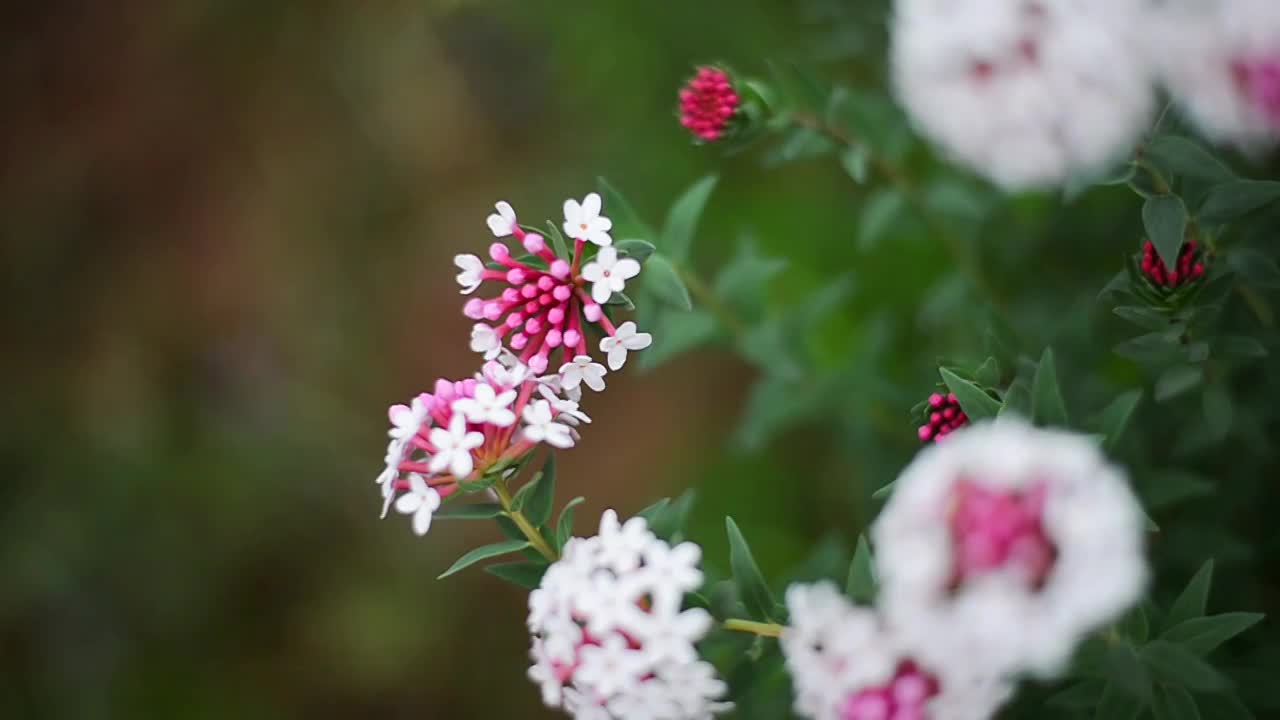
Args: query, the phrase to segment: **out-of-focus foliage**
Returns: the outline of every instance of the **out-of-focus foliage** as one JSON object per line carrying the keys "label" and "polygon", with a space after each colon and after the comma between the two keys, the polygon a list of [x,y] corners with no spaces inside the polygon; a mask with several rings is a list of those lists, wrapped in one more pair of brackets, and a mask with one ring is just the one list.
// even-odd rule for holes
{"label": "out-of-focus foliage", "polygon": [[[1277,173],[1274,158],[1189,160],[1175,117],[1151,137],[1142,166],[1120,176],[1146,195],[1173,196],[1204,224],[1227,222],[1209,280],[1196,298],[1153,300],[1121,272],[1147,232],[1160,245],[1180,206],[1153,207],[1121,184],[1007,198],[932,157],[885,95],[883,3],[811,2],[699,3],[658,10],[650,3],[355,2],[324,5],[189,2],[162,6],[35,5],[14,13],[1,32],[6,115],[0,176],[7,398],[0,454],[9,473],[0,495],[0,716],[17,717],[541,716],[536,689],[525,681],[524,594],[479,571],[435,581],[466,549],[502,540],[488,523],[457,523],[423,541],[375,516],[385,405],[474,366],[448,259],[486,244],[483,219],[495,198],[552,210],[607,177],[634,207],[639,227],[615,236],[653,241],[637,312],[656,343],[636,361],[661,369],[612,382],[580,449],[562,455],[555,506],[583,494],[582,518],[610,505],[630,515],[660,496],[696,485],[698,503],[655,516],[705,546],[713,609],[737,604],[732,570],[760,569],[747,594],[760,616],[787,581],[830,576],[860,594],[873,582],[852,549],[880,502],[873,498],[918,449],[911,408],[944,380],[999,390],[1002,403],[1057,412],[1041,369],[1048,346],[1067,423],[1100,434],[1131,470],[1153,522],[1154,602],[1119,630],[1152,669],[1169,668],[1166,632],[1232,611],[1277,611],[1276,316],[1278,203],[1241,205]],[[711,59],[759,76],[804,122],[727,156],[692,147],[672,116],[674,90],[693,64]],[[1171,717],[1189,686],[1205,718],[1233,717],[1227,684],[1261,717],[1280,712],[1272,675],[1280,663],[1280,636],[1269,620],[1208,653],[1223,682],[1209,689],[1142,673],[1128,686]],[[760,644],[728,678],[749,717],[784,717],[788,707],[777,647]],[[1033,688],[1024,702],[1068,716],[1127,698],[1089,678],[1073,686]],[[727,666],[756,642],[742,636],[709,642],[708,653]]]}

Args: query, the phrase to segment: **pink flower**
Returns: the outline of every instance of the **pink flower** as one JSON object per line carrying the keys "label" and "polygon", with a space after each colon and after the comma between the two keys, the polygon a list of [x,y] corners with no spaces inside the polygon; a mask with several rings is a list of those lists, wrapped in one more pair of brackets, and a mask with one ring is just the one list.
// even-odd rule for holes
{"label": "pink flower", "polygon": [[713,142],[723,137],[740,104],[740,99],[724,71],[703,65],[679,92],[681,117],[679,122],[699,140]]}

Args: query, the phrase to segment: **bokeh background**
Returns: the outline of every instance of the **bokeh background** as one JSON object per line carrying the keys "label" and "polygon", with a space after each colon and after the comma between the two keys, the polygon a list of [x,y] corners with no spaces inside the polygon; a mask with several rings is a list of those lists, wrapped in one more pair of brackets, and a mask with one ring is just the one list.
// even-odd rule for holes
{"label": "bokeh background", "polygon": [[[746,155],[724,159],[692,146],[674,119],[674,93],[693,63],[718,59],[760,71],[762,57],[805,58],[852,82],[884,86],[874,47],[883,40],[875,3],[707,0],[698,3],[378,0],[296,3],[216,1],[97,3],[68,0],[9,8],[0,27],[0,232],[4,398],[0,420],[0,716],[18,718],[547,717],[525,679],[524,595],[478,570],[439,583],[433,578],[466,549],[497,538],[494,527],[477,523],[439,524],[426,540],[413,537],[404,518],[376,521],[387,406],[428,387],[435,378],[474,371],[450,258],[488,245],[484,219],[496,199],[510,200],[525,218],[556,217],[563,197],[584,195],[605,175],[656,225],[677,192],[709,171],[724,175],[697,237],[697,263],[713,270],[743,236],[790,262],[779,293],[848,273],[857,287],[833,314],[834,334],[871,381],[847,386],[849,413],[751,443],[739,423],[757,370],[719,349],[697,351],[649,373],[623,372],[587,408],[595,419],[580,447],[561,457],[559,501],[580,494],[579,533],[608,505],[628,513],[691,485],[700,489],[691,535],[705,545],[709,565],[725,564],[722,515],[735,515],[771,577],[840,566],[874,508],[867,495],[889,480],[916,447],[906,409],[932,389],[934,361],[972,331],[954,318],[966,296],[947,279],[951,256],[920,227],[888,247],[855,243],[861,192],[830,160],[765,167]],[[1089,332],[1090,301],[1140,227],[1132,199],[1106,192],[1073,211],[1070,225],[1053,199],[1020,199],[994,221],[1021,243],[985,251],[1012,315],[1053,317],[1035,339],[1066,341],[1064,366]],[[1219,571],[1253,574],[1228,597],[1236,609],[1266,609],[1277,593],[1256,555],[1240,549]],[[1026,287],[1057,289],[1056,309],[1015,300]],[[1252,514],[1260,549],[1277,549],[1275,532]],[[1169,570],[1184,579],[1201,559],[1191,548]],[[1118,246],[1075,244],[1076,236],[1125,238]],[[1135,382],[1136,371],[1116,359],[1110,376]]]}

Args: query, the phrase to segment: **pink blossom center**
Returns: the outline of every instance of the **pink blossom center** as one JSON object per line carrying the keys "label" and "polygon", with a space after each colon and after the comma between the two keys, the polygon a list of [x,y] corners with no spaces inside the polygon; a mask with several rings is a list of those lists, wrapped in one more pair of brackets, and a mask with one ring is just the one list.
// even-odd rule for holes
{"label": "pink blossom center", "polygon": [[1053,567],[1056,551],[1043,526],[1043,510],[1048,489],[1042,482],[1024,492],[993,489],[962,478],[954,488],[950,527],[953,550],[953,587],[958,587],[967,579],[999,569],[1013,569],[1021,574],[1030,587],[1040,587]]}
{"label": "pink blossom center", "polygon": [[886,684],[862,689],[848,697],[840,710],[840,720],[924,720],[926,703],[939,692],[939,683],[935,677],[923,671],[913,662],[908,660],[901,663],[896,670],[894,676]]}
{"label": "pink blossom center", "polygon": [[1245,95],[1257,110],[1265,117],[1267,122],[1275,128],[1280,129],[1280,56],[1269,56],[1237,60],[1230,66],[1238,91]]}

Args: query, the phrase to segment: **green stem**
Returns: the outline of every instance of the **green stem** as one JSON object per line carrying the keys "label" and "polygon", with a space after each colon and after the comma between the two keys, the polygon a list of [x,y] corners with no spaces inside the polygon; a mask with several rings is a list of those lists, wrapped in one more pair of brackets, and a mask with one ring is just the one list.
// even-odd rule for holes
{"label": "green stem", "polygon": [[498,481],[493,488],[507,517],[511,519],[527,538],[531,546],[550,562],[558,561],[558,554],[546,541],[539,532],[520,511],[512,510],[512,497],[504,481]]}
{"label": "green stem", "polygon": [[783,626],[775,623],[768,623],[752,621],[744,619],[731,618],[725,620],[723,624],[724,629],[732,631],[743,632],[754,634],[758,636],[776,638],[780,636],[784,628]]}

